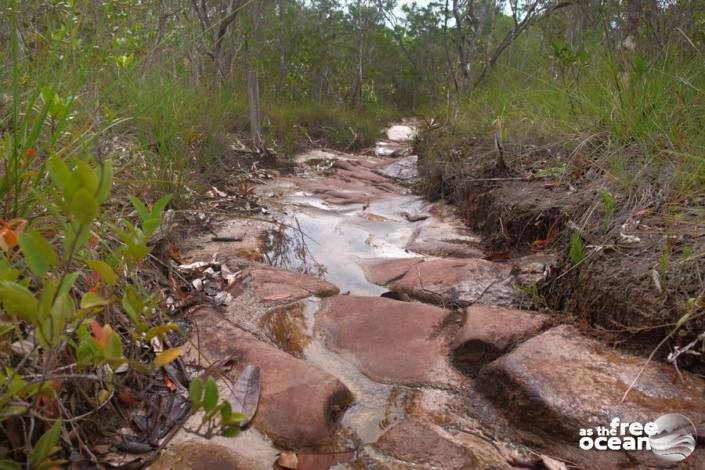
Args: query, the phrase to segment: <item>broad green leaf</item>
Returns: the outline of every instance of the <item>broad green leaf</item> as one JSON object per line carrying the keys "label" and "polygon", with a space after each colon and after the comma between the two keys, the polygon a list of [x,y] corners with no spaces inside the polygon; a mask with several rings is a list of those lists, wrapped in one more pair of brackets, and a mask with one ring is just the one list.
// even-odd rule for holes
{"label": "broad green leaf", "polygon": [[215,409],[218,401],[219,394],[215,380],[211,377],[209,377],[205,384],[205,388],[203,402],[203,406],[206,412],[209,412]]}
{"label": "broad green leaf", "polygon": [[82,183],[82,187],[88,191],[92,195],[96,196],[98,192],[99,182],[99,176],[89,163],[85,161],[80,159],[76,159],[76,168],[79,175]]}
{"label": "broad green leaf", "polygon": [[35,296],[25,287],[12,281],[0,281],[0,300],[6,312],[23,320],[34,322],[37,318],[39,304]]}
{"label": "broad green leaf", "polygon": [[83,296],[80,303],[80,309],[86,309],[99,306],[103,306],[108,305],[109,301],[104,298],[98,294],[91,291],[87,291]]}
{"label": "broad green leaf", "polygon": [[241,431],[241,429],[239,425],[231,425],[226,427],[222,430],[221,435],[225,437],[235,437],[239,435]]}
{"label": "broad green leaf", "polygon": [[236,412],[232,412],[222,418],[223,424],[229,425],[232,424],[236,424],[240,425],[241,423],[248,420],[248,416],[242,413]]}
{"label": "broad green leaf", "polygon": [[73,197],[70,207],[71,213],[75,216],[77,221],[82,224],[86,224],[92,222],[97,216],[99,212],[99,207],[95,196],[85,189],[79,189]]}
{"label": "broad green leaf", "polygon": [[179,356],[183,354],[183,349],[179,347],[175,347],[166,350],[156,356],[154,360],[155,367],[162,367],[176,360]]}
{"label": "broad green leaf", "polygon": [[72,173],[68,166],[65,162],[55,155],[51,155],[47,161],[46,166],[50,177],[59,190],[66,194],[67,188],[71,181],[72,177]]}
{"label": "broad green leaf", "polygon": [[111,266],[104,262],[99,260],[87,260],[86,262],[91,269],[96,272],[107,285],[112,286],[116,286],[118,278]]}
{"label": "broad green leaf", "polygon": [[39,233],[31,231],[26,231],[19,236],[19,245],[27,264],[30,269],[36,276],[41,277],[48,272],[49,268],[57,265],[58,259],[55,251],[50,242]]}
{"label": "broad green leaf", "polygon": [[31,455],[31,460],[33,465],[36,466],[42,462],[48,457],[60,449],[57,445],[59,441],[59,437],[61,430],[62,424],[60,420],[57,420],[50,429],[41,436],[32,450]]}
{"label": "broad green leaf", "polygon": [[200,377],[196,377],[191,380],[189,388],[189,396],[191,400],[192,406],[192,411],[195,411],[200,408],[202,402],[204,390],[204,383]]}
{"label": "broad green leaf", "polygon": [[117,333],[113,333],[110,337],[105,354],[108,359],[113,360],[119,360],[123,359],[123,347],[122,342],[120,337]]}

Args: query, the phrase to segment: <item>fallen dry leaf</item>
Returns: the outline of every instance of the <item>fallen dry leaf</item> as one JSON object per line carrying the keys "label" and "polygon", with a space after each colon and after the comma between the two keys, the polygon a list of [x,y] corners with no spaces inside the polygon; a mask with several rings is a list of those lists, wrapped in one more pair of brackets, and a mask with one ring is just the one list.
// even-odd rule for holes
{"label": "fallen dry leaf", "polygon": [[298,469],[298,461],[296,453],[286,451],[281,453],[277,461],[277,464],[282,467],[287,469],[296,470]]}
{"label": "fallen dry leaf", "polygon": [[244,427],[252,420],[256,413],[259,401],[260,393],[260,371],[259,367],[249,364],[244,369],[233,386],[229,399],[231,406],[233,412],[239,412],[245,414],[248,418],[239,425]]}
{"label": "fallen dry leaf", "polygon": [[551,457],[542,454],[540,457],[543,463],[547,470],[567,470],[567,466],[562,462]]}

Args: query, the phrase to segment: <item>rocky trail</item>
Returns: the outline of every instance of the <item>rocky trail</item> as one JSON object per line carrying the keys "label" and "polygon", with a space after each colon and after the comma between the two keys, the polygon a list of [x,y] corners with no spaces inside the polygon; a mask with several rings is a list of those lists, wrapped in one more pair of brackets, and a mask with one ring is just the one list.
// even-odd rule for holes
{"label": "rocky trail", "polygon": [[[233,239],[217,243],[209,233],[191,242],[184,254],[187,263],[202,262],[228,273],[229,291],[218,307],[202,307],[191,315],[192,341],[183,360],[195,372],[230,357],[235,365],[218,380],[224,394],[248,363],[260,367],[261,401],[251,426],[236,439],[216,438],[208,441],[181,430],[152,468],[255,469],[287,468],[474,469],[541,468],[669,468],[650,451],[585,451],[578,448],[579,429],[610,425],[611,419],[646,422],[666,413],[684,413],[695,423],[700,435],[705,435],[705,380],[683,371],[681,379],[673,367],[653,362],[642,371],[646,359],[612,350],[565,321],[565,316],[530,310],[525,290],[543,277],[554,256],[544,251],[500,261],[489,260],[481,237],[469,231],[450,205],[426,202],[408,189],[416,174],[416,159],[410,147],[414,123],[394,124],[370,154],[355,155],[318,149],[297,156],[294,174],[276,176],[255,189],[268,214],[252,218],[234,217],[224,219],[214,230]],[[705,447],[701,446],[679,468],[705,468]],[[623,395],[637,375],[639,379],[623,402]]]}

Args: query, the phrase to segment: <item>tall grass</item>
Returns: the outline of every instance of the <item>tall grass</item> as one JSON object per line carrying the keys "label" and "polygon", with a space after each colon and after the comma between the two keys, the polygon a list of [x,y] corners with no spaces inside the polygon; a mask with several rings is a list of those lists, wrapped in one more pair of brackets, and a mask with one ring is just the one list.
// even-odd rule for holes
{"label": "tall grass", "polygon": [[705,64],[698,51],[669,48],[652,57],[630,52],[615,53],[597,45],[588,49],[584,58],[568,65],[561,64],[549,49],[541,52],[532,45],[520,45],[495,69],[488,81],[458,104],[452,124],[464,133],[487,137],[493,135],[495,118],[502,117],[505,141],[532,143],[552,142],[574,147],[588,140],[593,142],[591,157],[605,162],[609,171],[626,187],[634,186],[646,175],[654,176],[661,171],[673,172],[678,188],[683,191],[701,191],[705,186]]}

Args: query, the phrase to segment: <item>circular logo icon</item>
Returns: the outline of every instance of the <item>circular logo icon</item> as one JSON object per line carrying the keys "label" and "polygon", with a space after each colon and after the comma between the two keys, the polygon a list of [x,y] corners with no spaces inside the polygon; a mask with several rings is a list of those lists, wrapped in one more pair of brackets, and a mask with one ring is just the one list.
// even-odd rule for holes
{"label": "circular logo icon", "polygon": [[654,422],[658,431],[649,436],[652,451],[663,460],[670,462],[679,462],[685,459],[694,451],[696,444],[696,429],[693,423],[686,417],[680,414],[673,414],[660,415]]}

